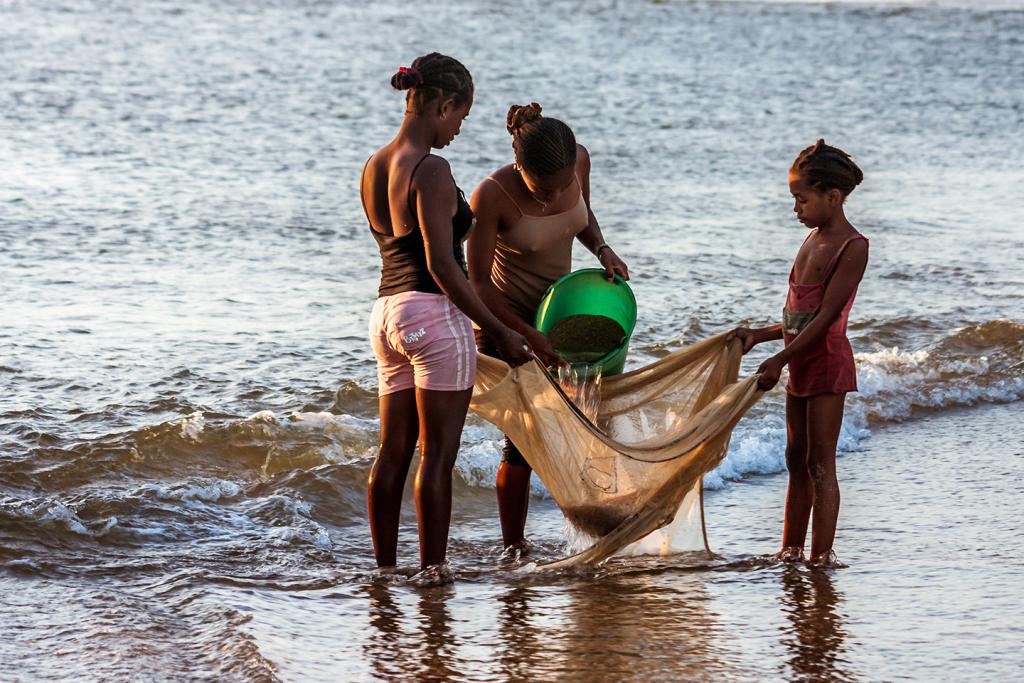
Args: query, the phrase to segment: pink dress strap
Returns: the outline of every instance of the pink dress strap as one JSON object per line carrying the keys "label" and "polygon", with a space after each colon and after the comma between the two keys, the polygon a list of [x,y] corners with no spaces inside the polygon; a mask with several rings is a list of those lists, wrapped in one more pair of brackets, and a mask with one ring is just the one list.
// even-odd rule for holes
{"label": "pink dress strap", "polygon": [[826,267],[821,281],[824,283],[828,281],[831,276],[833,271],[846,248],[852,241],[859,239],[864,239],[866,242],[867,238],[863,234],[857,233],[846,239],[838,248]]}

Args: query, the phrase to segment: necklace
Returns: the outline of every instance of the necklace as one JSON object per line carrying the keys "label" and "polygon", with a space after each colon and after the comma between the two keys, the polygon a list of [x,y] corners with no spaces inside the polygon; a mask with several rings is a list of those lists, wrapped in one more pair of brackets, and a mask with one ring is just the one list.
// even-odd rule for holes
{"label": "necklace", "polygon": [[547,202],[542,201],[538,198],[535,195],[530,189],[523,178],[517,163],[513,165],[516,174],[527,193],[527,194],[540,208],[542,213],[546,213],[551,200]]}

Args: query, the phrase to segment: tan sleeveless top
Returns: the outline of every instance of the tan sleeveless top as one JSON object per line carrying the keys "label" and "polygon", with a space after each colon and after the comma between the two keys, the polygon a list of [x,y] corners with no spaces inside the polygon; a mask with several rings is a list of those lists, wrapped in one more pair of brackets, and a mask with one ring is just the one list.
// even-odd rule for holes
{"label": "tan sleeveless top", "polygon": [[489,176],[485,179],[494,182],[509,198],[520,212],[520,219],[510,228],[498,232],[491,275],[493,284],[501,291],[510,307],[524,320],[532,325],[540,302],[548,287],[557,280],[570,272],[573,240],[589,225],[589,212],[581,190],[577,204],[567,211],[547,216],[534,216],[525,214],[509,193],[495,178]]}

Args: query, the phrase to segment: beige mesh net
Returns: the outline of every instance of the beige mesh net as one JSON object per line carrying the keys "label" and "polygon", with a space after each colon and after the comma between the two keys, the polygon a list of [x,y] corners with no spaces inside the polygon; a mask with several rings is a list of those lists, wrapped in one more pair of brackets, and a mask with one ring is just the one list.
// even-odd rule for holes
{"label": "beige mesh net", "polygon": [[618,552],[632,554],[664,554],[681,550],[707,548],[701,505],[702,476],[723,460],[734,425],[761,396],[754,376],[737,382],[741,354],[738,341],[726,342],[723,334],[671,353],[650,366],[602,380],[596,422],[589,420],[536,360],[514,369],[499,360],[480,355],[472,409],[507,434],[527,459],[573,528],[592,543],[582,551],[546,566],[557,567],[600,562]]}

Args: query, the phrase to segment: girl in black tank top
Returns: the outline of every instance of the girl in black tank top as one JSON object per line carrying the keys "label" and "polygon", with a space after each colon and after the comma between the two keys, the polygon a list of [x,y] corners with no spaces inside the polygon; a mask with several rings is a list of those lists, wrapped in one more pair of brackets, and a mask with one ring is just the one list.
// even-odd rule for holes
{"label": "girl in black tank top", "polygon": [[[414,61],[411,68],[401,68],[391,79],[394,88],[407,91],[405,118],[396,137],[368,160],[361,179],[363,206],[382,257],[381,281],[371,331],[378,366],[381,437],[379,450],[368,481],[368,507],[375,557],[379,568],[397,564],[397,540],[403,490],[414,449],[419,441],[420,455],[416,492],[419,527],[421,568],[445,576],[447,540],[451,511],[452,472],[472,391],[475,357],[470,332],[460,341],[455,330],[469,328],[467,316],[495,338],[502,356],[515,365],[532,358],[524,337],[506,327],[484,306],[468,282],[461,245],[473,222],[472,212],[453,180],[446,161],[428,152],[451,143],[473,103],[472,79],[462,63],[433,52]],[[412,328],[400,317],[417,307],[430,313],[422,328]],[[389,178],[404,178],[408,174],[406,197],[391,198]],[[449,366],[457,368],[455,378],[443,377]],[[402,225],[412,228],[400,235]]]}
{"label": "girl in black tank top", "polygon": [[[414,229],[402,236],[386,235],[379,232],[370,225],[370,231],[377,243],[381,256],[382,266],[378,297],[387,296],[407,291],[417,291],[441,294],[441,290],[428,269],[425,248],[415,205],[412,200],[412,184],[417,170],[429,154],[422,157],[413,170],[407,193],[407,202],[410,214],[413,218]],[[452,218],[453,255],[464,274],[467,273],[463,245],[473,225],[473,213],[461,189],[456,187],[458,194],[456,213]]]}

